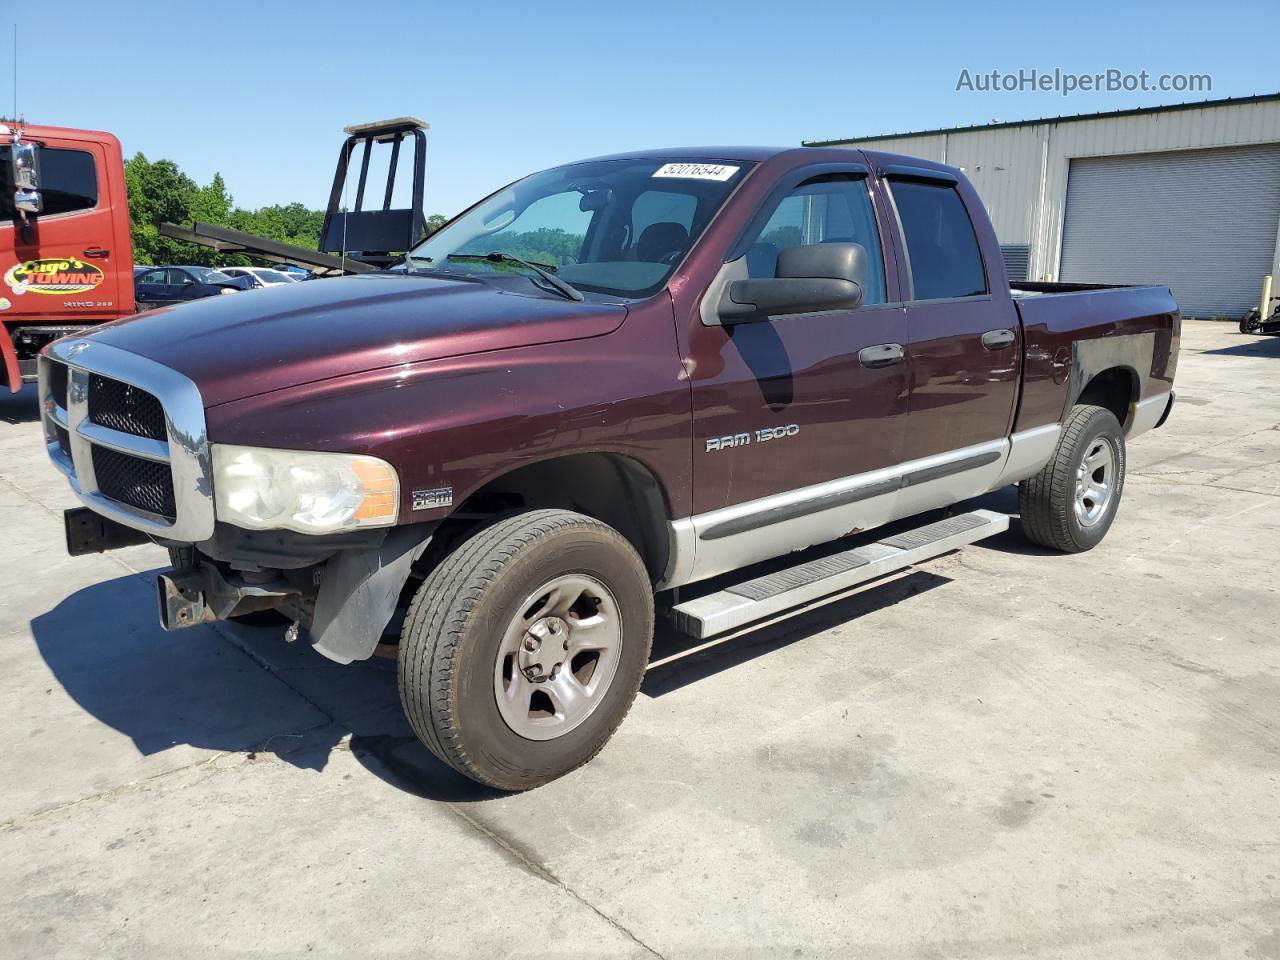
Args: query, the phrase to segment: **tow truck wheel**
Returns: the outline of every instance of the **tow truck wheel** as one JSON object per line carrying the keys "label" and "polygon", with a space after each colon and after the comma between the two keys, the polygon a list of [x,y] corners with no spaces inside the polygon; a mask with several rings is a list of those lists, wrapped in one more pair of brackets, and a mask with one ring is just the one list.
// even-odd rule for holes
{"label": "tow truck wheel", "polygon": [[601,750],[630,709],[647,665],[653,630],[653,594],[648,574],[634,547],[613,528],[583,515],[563,510],[537,510],[506,518],[473,534],[441,561],[417,590],[404,626],[399,647],[399,685],[403,707],[416,734],[437,757],[475,781],[504,790],[519,791],[542,785],[586,763]]}
{"label": "tow truck wheel", "polygon": [[1104,538],[1112,523],[1120,502],[1125,477],[1126,451],[1123,431],[1113,412],[1101,407],[1079,404],[1073,407],[1067,418],[1054,456],[1039,474],[1019,483],[1019,506],[1023,532],[1032,541],[1043,546],[1069,553],[1081,552],[1093,548]]}

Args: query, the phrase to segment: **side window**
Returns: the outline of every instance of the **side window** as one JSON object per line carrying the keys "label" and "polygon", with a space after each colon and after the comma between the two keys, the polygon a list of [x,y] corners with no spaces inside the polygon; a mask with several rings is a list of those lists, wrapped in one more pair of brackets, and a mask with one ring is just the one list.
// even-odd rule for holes
{"label": "side window", "polygon": [[161,269],[144,272],[138,279],[137,283],[152,284],[164,284],[166,271]]}
{"label": "side window", "polygon": [[906,180],[893,180],[892,193],[905,238],[913,288],[912,299],[923,300],[974,296],[987,293],[988,289],[980,251],[972,223],[957,190],[950,185]]}
{"label": "side window", "polygon": [[867,304],[883,303],[885,299],[883,259],[873,208],[865,179],[838,175],[818,178],[799,185],[781,200],[746,254],[748,273],[751,277],[774,277],[779,252],[789,247],[805,244],[852,242],[862,245],[867,251],[870,268],[863,302]]}
{"label": "side window", "polygon": [[[85,151],[46,147],[40,150],[39,163],[43,204],[42,216],[46,216],[94,208],[98,201],[98,182],[92,153]],[[0,147],[0,218],[11,221],[14,217],[12,179],[10,171],[10,147]]]}
{"label": "side window", "polygon": [[193,284],[193,280],[185,271],[171,268],[167,271],[168,275],[168,284],[182,286]]}
{"label": "side window", "polygon": [[672,257],[683,253],[689,247],[698,201],[692,194],[653,190],[648,190],[639,194],[632,205],[630,241],[627,258],[638,261],[670,263]]}

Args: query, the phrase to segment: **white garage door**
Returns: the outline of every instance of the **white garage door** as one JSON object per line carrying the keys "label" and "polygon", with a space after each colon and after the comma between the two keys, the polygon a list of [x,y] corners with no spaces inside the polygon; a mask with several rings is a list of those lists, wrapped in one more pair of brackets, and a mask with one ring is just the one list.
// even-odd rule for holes
{"label": "white garage door", "polygon": [[1185,316],[1212,317],[1222,313],[1234,318],[1258,302],[1262,278],[1272,269],[1280,220],[1280,144],[1099,158],[1074,158],[1070,164],[1060,275],[1065,282],[1150,283],[1170,286]]}

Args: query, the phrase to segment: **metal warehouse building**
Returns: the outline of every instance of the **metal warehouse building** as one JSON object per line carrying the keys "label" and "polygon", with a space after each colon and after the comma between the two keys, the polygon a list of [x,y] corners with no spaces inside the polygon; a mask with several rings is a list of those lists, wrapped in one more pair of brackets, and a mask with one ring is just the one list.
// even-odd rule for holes
{"label": "metal warehouse building", "polygon": [[1237,318],[1258,301],[1263,275],[1280,273],[1280,94],[840,140],[806,142],[807,146],[865,147],[927,158],[962,168],[984,200],[1000,240],[1011,277],[1090,282],[1167,284],[1187,316]]}

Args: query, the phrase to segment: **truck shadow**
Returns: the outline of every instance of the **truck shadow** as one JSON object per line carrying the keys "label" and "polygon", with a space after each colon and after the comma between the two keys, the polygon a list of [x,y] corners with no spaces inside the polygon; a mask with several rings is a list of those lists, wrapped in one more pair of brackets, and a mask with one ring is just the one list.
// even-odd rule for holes
{"label": "truck shadow", "polygon": [[10,393],[6,388],[0,387],[0,421],[11,424],[17,424],[34,422],[39,419],[39,409],[37,395],[37,387],[33,384],[29,384],[16,394]]}
{"label": "truck shadow", "polygon": [[1256,357],[1271,357],[1280,358],[1280,336],[1264,336],[1260,335],[1230,346],[1202,351],[1209,355],[1243,356]]}
{"label": "truck shadow", "polygon": [[[157,625],[152,573],[101,582],[74,592],[30,624],[39,653],[64,691],[96,720],[128,737],[138,752],[147,757],[183,744],[209,751],[271,756],[300,769],[322,771],[334,750],[347,749],[368,771],[396,788],[436,802],[475,802],[502,795],[472,782],[433,757],[414,736],[400,707],[394,662],[380,658],[344,666],[329,661],[303,644],[285,644],[282,630],[219,624],[167,634]],[[737,633],[722,642],[695,641],[660,622],[641,694],[652,699],[710,678],[763,655],[951,582],[925,569],[914,569],[828,604]],[[1035,551],[1014,531],[967,549],[989,547],[1023,553]],[[1011,494],[999,490],[974,504],[1000,510]],[[894,527],[863,536],[871,540],[891,534]],[[940,512],[915,520],[915,524],[942,516]]]}
{"label": "truck shadow", "polygon": [[29,623],[38,651],[61,688],[94,719],[128,737],[139,754],[147,757],[183,744],[210,751],[274,757],[299,769],[323,771],[333,750],[346,748],[375,775],[399,788],[439,801],[462,802],[497,796],[437,761],[414,737],[400,707],[393,661],[379,659],[343,666],[325,659],[303,644],[285,644],[282,631],[221,624],[166,634],[157,623],[151,573],[106,581],[79,590]]}

